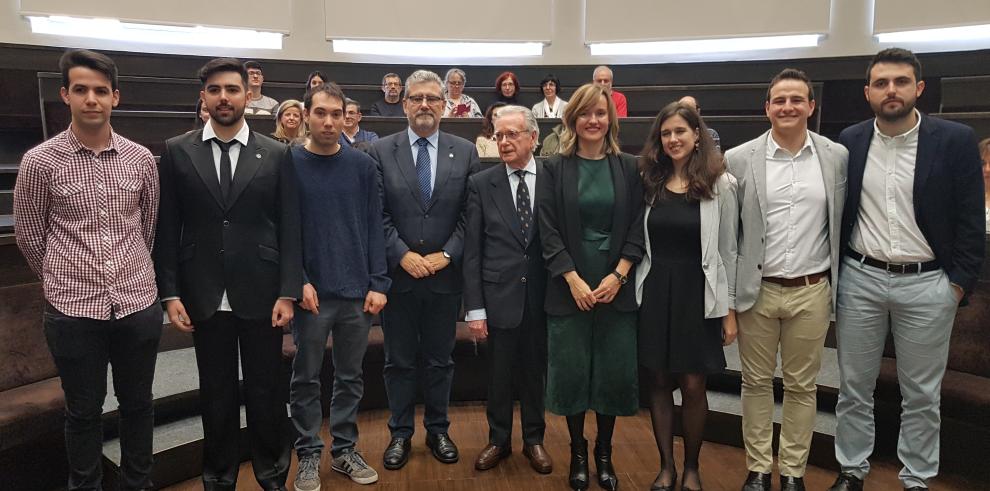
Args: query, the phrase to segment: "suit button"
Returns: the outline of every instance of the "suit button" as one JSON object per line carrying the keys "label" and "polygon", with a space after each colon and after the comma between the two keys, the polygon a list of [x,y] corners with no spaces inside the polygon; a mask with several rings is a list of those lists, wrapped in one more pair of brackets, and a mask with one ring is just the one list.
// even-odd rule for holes
{"label": "suit button", "polygon": [[424,217],[425,218],[429,218],[429,214],[425,214]]}
{"label": "suit button", "polygon": [[765,238],[761,237],[761,243],[764,243],[764,239]]}
{"label": "suit button", "polygon": [[220,249],[219,252],[220,255],[224,254],[224,249]]}
{"label": "suit button", "polygon": [[526,283],[527,282],[527,278],[526,277],[522,277],[521,280],[522,283]]}
{"label": "suit button", "polygon": [[225,227],[229,227],[230,223],[228,220],[224,220],[223,222],[223,226]]}
{"label": "suit button", "polygon": [[423,245],[425,242],[422,238],[419,242],[420,245]]}
{"label": "suit button", "polygon": [[762,265],[760,264],[757,265],[758,270],[761,270],[762,269]]}

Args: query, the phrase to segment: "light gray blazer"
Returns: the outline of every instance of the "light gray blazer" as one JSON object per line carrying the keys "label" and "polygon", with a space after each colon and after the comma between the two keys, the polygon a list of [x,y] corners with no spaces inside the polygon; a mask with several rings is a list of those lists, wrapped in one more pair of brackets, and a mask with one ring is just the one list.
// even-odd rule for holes
{"label": "light gray blazer", "polygon": [[[727,315],[729,309],[733,308],[731,290],[735,284],[737,235],[736,231],[738,214],[736,193],[737,185],[736,180],[730,173],[725,173],[717,179],[714,199],[700,201],[700,218],[701,266],[706,279],[705,300],[705,318],[719,318]],[[637,266],[636,277],[636,303],[642,306],[644,283],[651,267],[651,248],[647,222],[653,207],[647,205],[643,222],[646,254]]]}
{"label": "light gray blazer", "polygon": [[[738,181],[738,208],[740,212],[736,266],[736,283],[733,294],[736,311],[743,312],[749,309],[755,304],[760,292],[765,249],[767,200],[766,159],[768,132],[728,151],[725,155],[729,171]],[[841,221],[846,192],[848,152],[845,147],[813,132],[809,132],[814,148],[819,160],[824,181],[828,211],[828,230],[831,266],[832,310],[834,314],[838,268],[841,258],[840,231]]]}

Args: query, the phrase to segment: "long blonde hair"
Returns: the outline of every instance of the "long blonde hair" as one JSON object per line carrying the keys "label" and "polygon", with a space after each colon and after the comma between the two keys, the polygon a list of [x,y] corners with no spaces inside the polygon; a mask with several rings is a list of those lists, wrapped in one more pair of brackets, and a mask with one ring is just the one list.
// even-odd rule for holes
{"label": "long blonde hair", "polygon": [[[290,143],[294,141],[304,139],[308,134],[308,128],[303,118],[304,110],[302,102],[293,99],[289,99],[282,102],[278,107],[275,113],[275,130],[272,134],[273,137],[281,141]],[[293,107],[299,110],[300,114],[300,124],[299,129],[295,137],[289,137],[286,133],[285,129],[281,121],[281,117],[286,110]]]}
{"label": "long blonde hair", "polygon": [[578,146],[578,140],[576,132],[576,121],[579,115],[588,111],[598,104],[600,97],[604,97],[606,101],[609,120],[608,129],[605,138],[603,150],[605,154],[619,154],[621,150],[618,139],[619,127],[615,105],[608,91],[604,87],[590,83],[581,86],[574,93],[563,113],[562,120],[564,128],[560,137],[559,153],[566,156],[572,156],[576,153]]}

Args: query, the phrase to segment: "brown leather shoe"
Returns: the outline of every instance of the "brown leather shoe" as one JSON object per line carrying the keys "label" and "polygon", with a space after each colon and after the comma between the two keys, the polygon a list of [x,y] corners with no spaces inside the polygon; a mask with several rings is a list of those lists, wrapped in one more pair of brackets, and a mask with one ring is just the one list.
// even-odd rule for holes
{"label": "brown leather shoe", "polygon": [[499,462],[501,460],[509,456],[511,452],[511,447],[501,447],[493,444],[489,444],[480,452],[475,462],[475,468],[478,470],[487,470],[495,467]]}
{"label": "brown leather shoe", "polygon": [[525,445],[523,449],[523,455],[529,460],[530,464],[535,471],[542,474],[548,474],[552,472],[552,460],[549,454],[541,444],[536,444],[534,445]]}

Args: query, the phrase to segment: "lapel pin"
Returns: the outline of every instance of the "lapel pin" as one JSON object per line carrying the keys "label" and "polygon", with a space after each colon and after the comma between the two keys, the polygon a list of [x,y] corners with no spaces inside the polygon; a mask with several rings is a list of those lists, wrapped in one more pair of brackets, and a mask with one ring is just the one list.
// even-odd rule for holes
{"label": "lapel pin", "polygon": [[262,157],[263,156],[259,153],[257,153],[256,156],[257,159],[261,159]]}
{"label": "lapel pin", "polygon": [[454,154],[452,153],[450,153],[449,156],[449,158],[453,159],[454,158]]}

